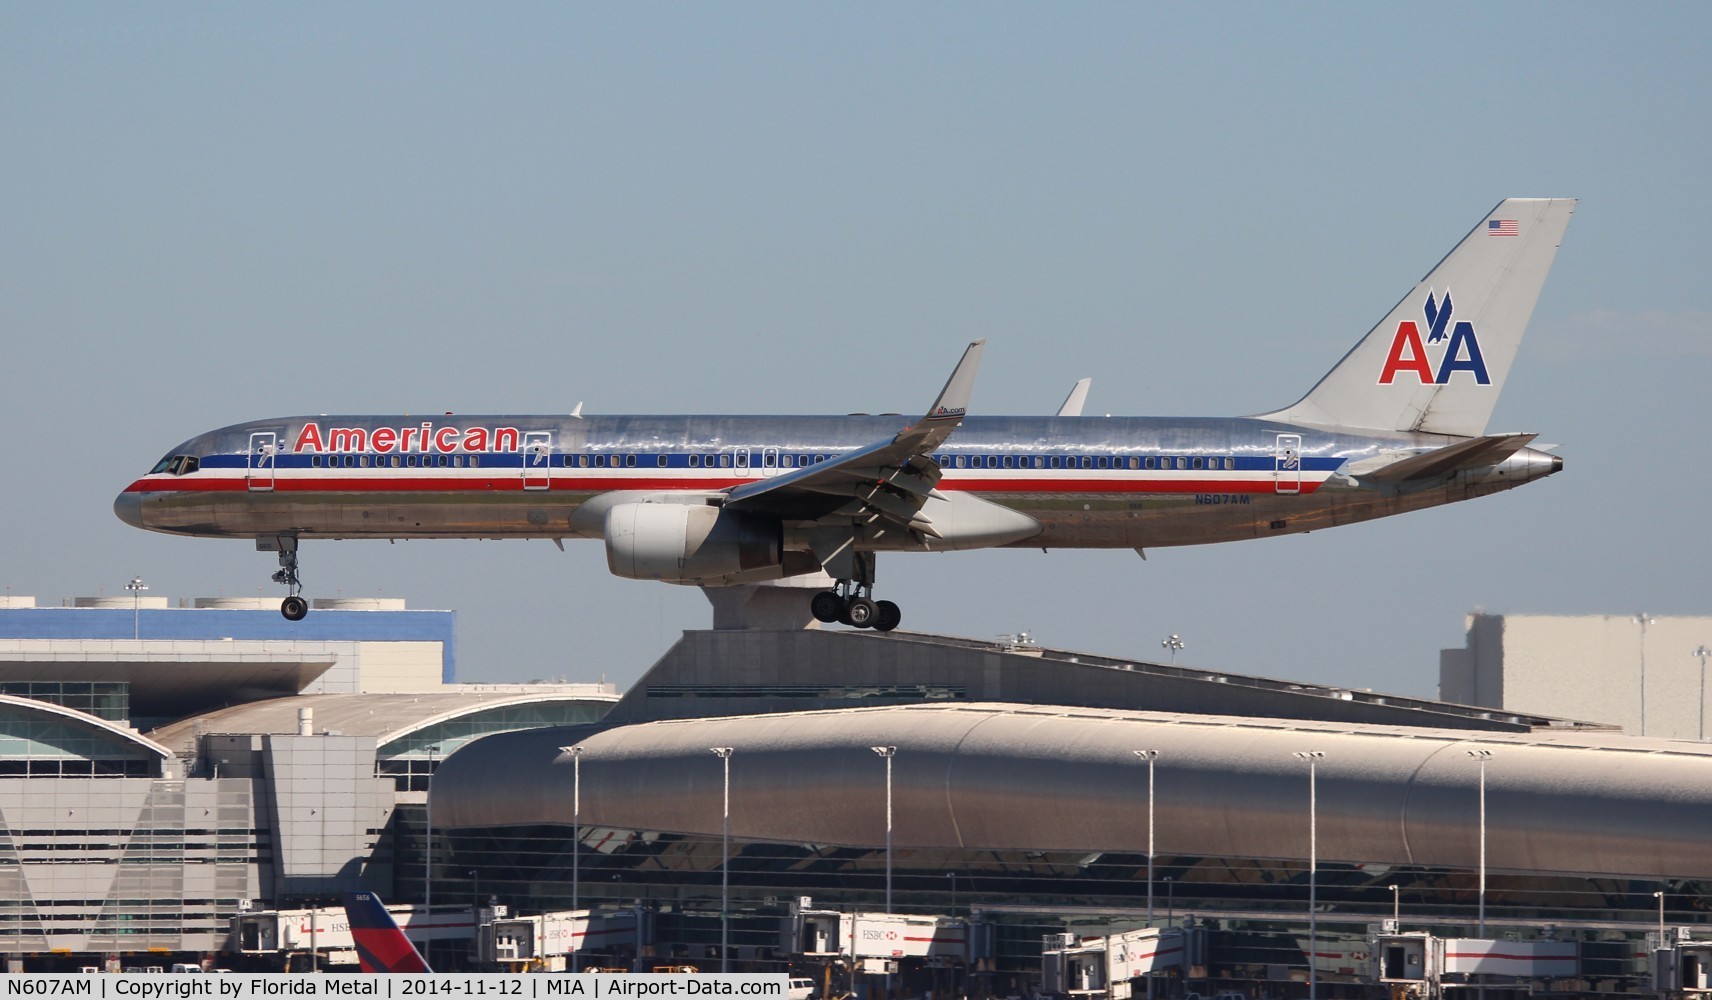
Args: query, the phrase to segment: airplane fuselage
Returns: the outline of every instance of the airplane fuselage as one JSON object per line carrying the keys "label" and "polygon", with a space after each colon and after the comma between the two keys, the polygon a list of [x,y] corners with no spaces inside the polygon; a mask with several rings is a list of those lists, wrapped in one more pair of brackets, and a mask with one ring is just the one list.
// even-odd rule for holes
{"label": "airplane fuselage", "polygon": [[[616,503],[670,492],[712,503],[733,487],[841,457],[910,423],[899,416],[441,416],[318,416],[257,421],[215,430],[186,442],[124,491],[117,504],[121,517],[142,528],[190,536],[259,537],[287,534],[303,539],[602,538],[605,513]],[[943,472],[938,491],[974,496],[1033,519],[1039,530],[1000,544],[1048,548],[1143,548],[1228,541],[1319,529],[1472,498],[1514,487],[1559,470],[1561,459],[1527,447],[1492,467],[1469,469],[1403,490],[1367,486],[1349,472],[1365,460],[1444,447],[1456,437],[1403,433],[1355,434],[1252,418],[970,417],[931,456]],[[977,547],[894,532],[860,544],[873,551]]]}

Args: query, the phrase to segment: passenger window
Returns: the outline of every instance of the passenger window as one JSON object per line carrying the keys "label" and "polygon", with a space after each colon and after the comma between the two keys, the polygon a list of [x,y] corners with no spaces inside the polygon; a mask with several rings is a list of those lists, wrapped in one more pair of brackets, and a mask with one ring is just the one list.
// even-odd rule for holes
{"label": "passenger window", "polygon": [[414,468],[418,467],[418,456],[414,455],[407,455],[405,461],[407,467]]}
{"label": "passenger window", "polygon": [[664,468],[668,466],[668,455],[662,454],[657,457],[657,463],[658,467]]}
{"label": "passenger window", "polygon": [[1203,459],[1199,457],[1191,458],[1191,469],[1200,470],[1203,468]]}
{"label": "passenger window", "polygon": [[1008,455],[1003,457],[1002,464],[1004,468],[1014,468],[1014,458]]}
{"label": "passenger window", "polygon": [[763,453],[763,457],[762,464],[764,468],[772,468],[776,466],[777,462],[777,456],[772,452],[768,451]]}
{"label": "passenger window", "polygon": [[720,467],[725,468],[731,467],[732,459],[729,454],[721,454],[719,458],[719,463]]}
{"label": "passenger window", "polygon": [[370,465],[370,457],[366,454],[358,457],[358,465],[363,468],[368,468]]}
{"label": "passenger window", "polygon": [[577,459],[579,468],[587,468],[589,465],[589,456],[586,454],[578,454]]}
{"label": "passenger window", "polygon": [[1177,457],[1175,460],[1175,467],[1179,470],[1183,470],[1187,468],[1187,460],[1182,457]]}
{"label": "passenger window", "polygon": [[737,468],[747,468],[749,463],[749,456],[747,451],[740,451],[737,455]]}
{"label": "passenger window", "polygon": [[1128,468],[1131,470],[1138,470],[1141,464],[1139,456],[1131,456],[1128,460]]}
{"label": "passenger window", "polygon": [[1234,470],[1236,466],[1234,457],[1227,457],[1223,459],[1223,466],[1225,470]]}
{"label": "passenger window", "polygon": [[967,464],[967,457],[962,455],[957,455],[955,461],[955,466],[958,468],[965,468]]}
{"label": "passenger window", "polygon": [[625,468],[632,468],[636,466],[636,455],[632,454],[627,454],[625,457]]}
{"label": "passenger window", "polygon": [[1110,460],[1108,456],[1099,456],[1096,461],[1097,468],[1106,469],[1110,467]]}
{"label": "passenger window", "polygon": [[1155,458],[1151,456],[1147,456],[1142,459],[1142,467],[1150,471],[1156,467],[1156,462]]}
{"label": "passenger window", "polygon": [[687,463],[689,468],[698,468],[700,465],[700,456],[697,454],[692,454],[688,456]]}
{"label": "passenger window", "polygon": [[465,457],[461,455],[453,456],[453,465],[457,468],[463,468],[465,465]]}
{"label": "passenger window", "polygon": [[1081,468],[1088,469],[1092,467],[1092,458],[1089,456],[1083,456],[1081,459]]}

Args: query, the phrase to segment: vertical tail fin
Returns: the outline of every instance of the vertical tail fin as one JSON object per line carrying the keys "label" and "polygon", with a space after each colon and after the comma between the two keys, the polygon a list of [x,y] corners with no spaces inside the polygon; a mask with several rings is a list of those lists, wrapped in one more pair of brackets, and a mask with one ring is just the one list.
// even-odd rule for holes
{"label": "vertical tail fin", "polygon": [[1473,436],[1483,434],[1575,205],[1574,199],[1508,199],[1500,203],[1298,403],[1263,417],[1313,425]]}
{"label": "vertical tail fin", "polygon": [[343,898],[362,971],[366,973],[428,973],[432,971],[421,954],[407,937],[377,896],[370,892],[346,892]]}

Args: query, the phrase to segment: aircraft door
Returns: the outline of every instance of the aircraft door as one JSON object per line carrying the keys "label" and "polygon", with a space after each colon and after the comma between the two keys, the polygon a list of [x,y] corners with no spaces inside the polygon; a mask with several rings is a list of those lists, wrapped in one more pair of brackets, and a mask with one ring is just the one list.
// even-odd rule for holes
{"label": "aircraft door", "polygon": [[522,485],[525,490],[546,490],[551,487],[552,431],[526,431],[524,435],[520,454],[522,459]]}
{"label": "aircraft door", "polygon": [[1274,454],[1275,462],[1275,492],[1279,494],[1299,494],[1301,489],[1301,455],[1302,437],[1298,434],[1277,434]]}
{"label": "aircraft door", "polygon": [[278,448],[276,432],[251,432],[247,458],[246,483],[248,490],[258,492],[273,491],[275,483],[275,467]]}

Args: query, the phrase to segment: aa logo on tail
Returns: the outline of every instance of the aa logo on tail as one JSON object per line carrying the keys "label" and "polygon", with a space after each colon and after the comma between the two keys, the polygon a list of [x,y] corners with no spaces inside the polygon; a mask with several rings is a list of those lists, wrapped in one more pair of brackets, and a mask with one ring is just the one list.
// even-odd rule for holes
{"label": "aa logo on tail", "polygon": [[[1420,384],[1446,385],[1457,371],[1470,372],[1479,385],[1490,385],[1490,380],[1473,324],[1467,321],[1450,322],[1453,308],[1449,289],[1440,304],[1430,289],[1424,310],[1428,333],[1423,343],[1420,325],[1411,320],[1400,321],[1378,380],[1380,385],[1391,385],[1401,376],[1414,375]],[[1435,369],[1429,353],[1440,357]]]}

